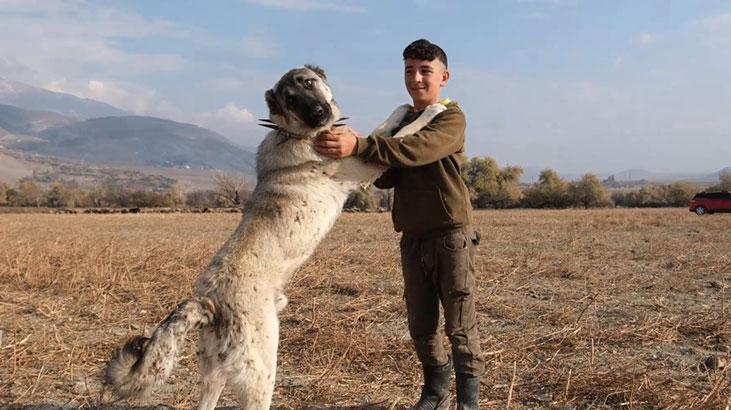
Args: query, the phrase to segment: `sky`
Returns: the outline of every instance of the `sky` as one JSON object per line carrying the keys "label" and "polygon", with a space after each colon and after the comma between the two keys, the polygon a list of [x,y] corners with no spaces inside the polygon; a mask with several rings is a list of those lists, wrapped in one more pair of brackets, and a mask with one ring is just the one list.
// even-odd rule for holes
{"label": "sky", "polygon": [[523,0],[443,1],[421,0],[295,0],[161,1],[0,0],[0,77],[103,101],[137,114],[157,116],[211,128],[239,144],[254,150],[266,132],[255,120],[267,116],[264,94],[286,70],[307,63],[323,67],[340,108],[356,131],[366,134],[409,98],[403,86],[402,48],[415,39],[426,38],[442,46],[448,54],[451,78],[441,95],[458,101],[467,117],[466,155],[494,157],[500,165],[555,169],[564,173],[612,173],[636,167],[657,172],[715,172],[731,163],[731,2],[711,0],[647,0],[639,1]]}

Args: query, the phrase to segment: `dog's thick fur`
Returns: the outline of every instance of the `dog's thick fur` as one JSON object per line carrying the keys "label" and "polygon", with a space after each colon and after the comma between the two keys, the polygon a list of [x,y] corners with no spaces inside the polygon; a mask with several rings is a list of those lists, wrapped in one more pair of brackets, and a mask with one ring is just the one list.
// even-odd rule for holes
{"label": "dog's thick fur", "polygon": [[[313,150],[313,139],[319,132],[331,128],[340,115],[322,69],[306,65],[287,72],[266,96],[270,112],[270,121],[280,128],[267,134],[257,153],[257,185],[245,208],[240,224],[199,277],[193,297],[183,302],[159,325],[150,338],[135,337],[114,353],[106,371],[106,381],[117,396],[125,398],[143,396],[170,374],[185,333],[194,329],[199,331],[198,355],[201,374],[202,394],[199,409],[213,409],[225,384],[231,387],[245,409],[269,409],[274,386],[279,332],[277,313],[288,303],[282,291],[293,272],[305,262],[334,223],[349,193],[379,175],[383,167],[367,164],[351,156],[338,162],[320,155]],[[440,103],[429,107],[422,117],[394,137],[416,132],[445,108]],[[410,106],[401,106],[375,131],[387,135],[396,127]]]}

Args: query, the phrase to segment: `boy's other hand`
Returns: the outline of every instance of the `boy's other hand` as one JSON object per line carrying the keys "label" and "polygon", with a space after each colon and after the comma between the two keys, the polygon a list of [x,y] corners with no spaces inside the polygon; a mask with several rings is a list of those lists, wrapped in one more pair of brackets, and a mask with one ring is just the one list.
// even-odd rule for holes
{"label": "boy's other hand", "polygon": [[359,135],[357,132],[348,126],[336,127],[330,130],[324,131],[316,137],[314,145],[315,150],[322,155],[335,159],[339,159],[354,155]]}

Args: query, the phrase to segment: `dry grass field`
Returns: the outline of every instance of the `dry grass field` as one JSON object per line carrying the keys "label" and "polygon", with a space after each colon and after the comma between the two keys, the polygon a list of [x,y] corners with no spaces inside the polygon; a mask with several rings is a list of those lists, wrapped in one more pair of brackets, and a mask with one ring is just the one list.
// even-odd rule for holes
{"label": "dry grass field", "polygon": [[[652,210],[478,211],[475,221],[484,238],[478,253],[478,308],[482,343],[491,367],[482,382],[482,408],[602,408],[698,408],[725,409],[731,404],[731,371],[727,367],[731,342],[731,215],[696,216],[682,209]],[[158,404],[190,409],[198,401],[194,335],[168,384],[160,387],[148,402],[109,402],[100,385],[100,373],[112,350],[132,335],[147,331],[190,292],[196,276],[234,228],[240,214],[92,215],[0,214],[0,406],[27,408],[42,406],[139,408]],[[417,398],[421,377],[406,328],[398,254],[398,237],[392,230],[388,214],[346,214],[287,288],[290,303],[281,316],[280,362],[274,408],[384,409],[405,407]],[[219,406],[236,405],[225,392]]]}

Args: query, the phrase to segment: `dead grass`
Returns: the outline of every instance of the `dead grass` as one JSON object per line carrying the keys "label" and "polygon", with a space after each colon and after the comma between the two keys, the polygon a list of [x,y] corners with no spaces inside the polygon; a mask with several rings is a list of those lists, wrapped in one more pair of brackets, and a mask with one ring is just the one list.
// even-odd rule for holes
{"label": "dead grass", "polygon": [[[479,248],[478,308],[483,347],[491,366],[482,383],[482,408],[604,408],[724,408],[731,403],[731,371],[726,367],[708,369],[713,357],[728,361],[731,342],[729,289],[731,285],[731,218],[727,215],[696,216],[684,210],[603,210],[595,211],[478,211],[476,224],[485,238]],[[0,405],[15,407],[43,405],[101,406],[99,375],[111,351],[127,337],[150,328],[189,293],[198,272],[232,231],[240,216],[235,214],[109,215],[24,215],[0,215]],[[278,382],[274,400],[276,408],[403,408],[417,398],[421,374],[412,350],[405,321],[397,238],[387,214],[344,214],[308,264],[294,278],[287,291],[291,302],[283,313]],[[191,340],[169,384],[158,389],[149,402],[189,408],[197,402],[195,343]],[[236,404],[225,394],[219,405]]]}

